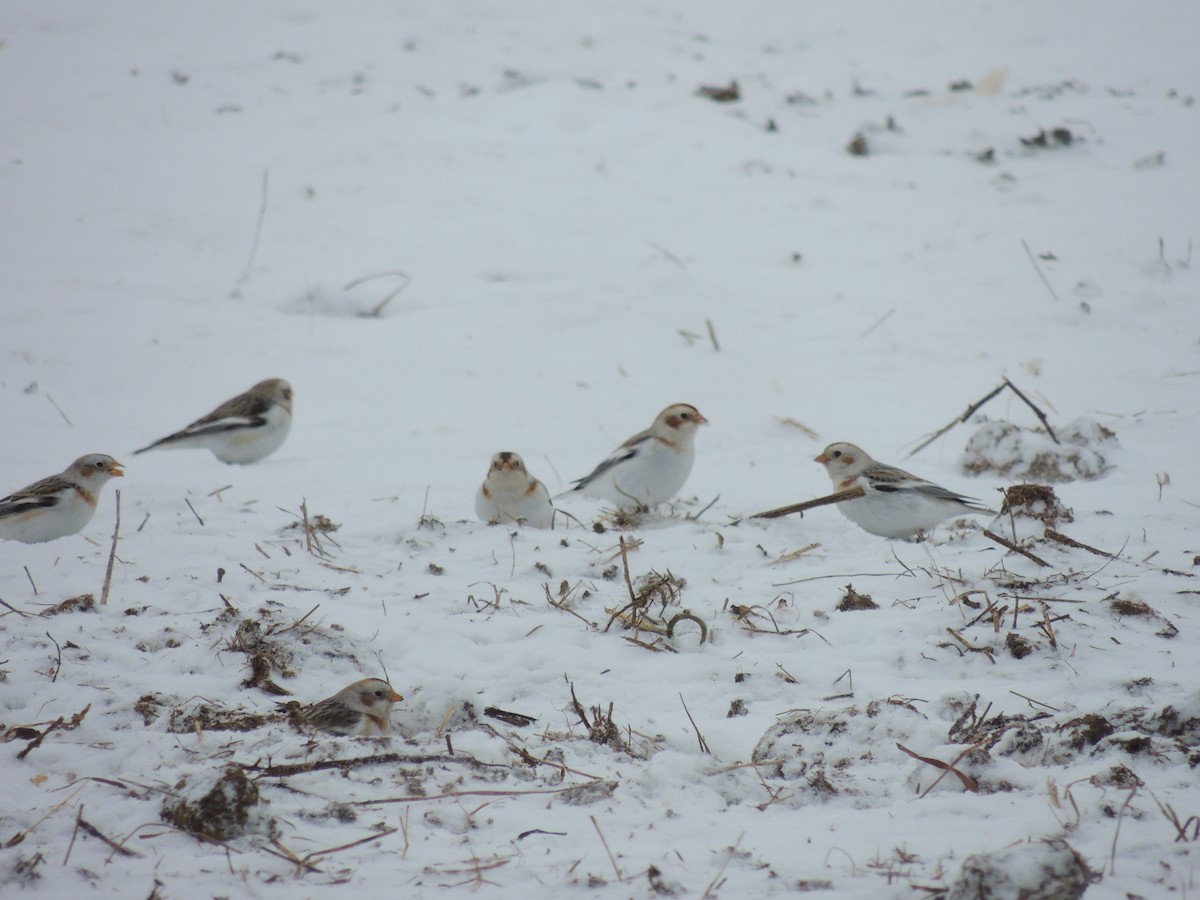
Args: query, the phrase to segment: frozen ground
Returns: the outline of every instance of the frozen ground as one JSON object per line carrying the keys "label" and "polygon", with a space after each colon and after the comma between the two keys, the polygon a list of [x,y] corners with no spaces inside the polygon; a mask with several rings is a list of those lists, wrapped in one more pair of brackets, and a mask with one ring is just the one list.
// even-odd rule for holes
{"label": "frozen ground", "polygon": [[[0,890],[29,896],[310,897],[338,882],[358,896],[768,896],[812,890],[839,897],[911,897],[967,884],[968,857],[996,851],[1005,870],[1072,869],[1071,847],[1095,875],[1088,897],[1196,897],[1200,746],[1197,414],[1200,404],[1198,69],[1195,2],[799,3],[150,3],[13,0],[0,9],[0,237],[5,248],[0,384],[2,492],[58,470],[84,452],[110,452],[129,466],[83,534],[43,546],[0,545],[0,730],[6,787],[0,805]],[[1078,419],[1104,426],[1102,477],[1053,485],[1074,518],[1055,527],[1085,548],[1043,538],[1040,523],[997,521],[1046,566],[986,538],[987,521],[942,526],[927,544],[890,543],[857,530],[834,509],[734,526],[735,517],[829,492],[815,454],[836,439],[993,503],[1016,475],[961,466],[979,420],[957,426],[910,460],[908,451],[1008,377],[1063,430]],[[587,526],[546,533],[476,523],[471,498],[495,450],[512,449],[556,492],[675,400],[705,413],[694,473],[675,512],[625,531],[592,532],[597,505],[567,504]],[[227,468],[203,451],[127,455],[271,375],[296,386],[296,426],[281,452],[252,468]],[[309,739],[276,714],[272,683],[307,703],[384,668],[401,694],[391,740]],[[204,843],[163,823],[163,809],[200,797],[228,766],[258,787],[221,843]],[[625,536],[631,578],[671,574],[645,612],[651,625],[688,608],[710,631],[685,620],[675,637],[605,625],[629,600],[617,540]],[[1026,430],[1005,459],[1029,463],[1039,420],[1008,391],[981,408],[993,438],[1004,421]],[[122,525],[108,605],[50,613],[70,597],[101,595],[117,487]],[[310,552],[296,523],[301,503],[340,526]],[[879,608],[836,611],[848,583]],[[696,93],[734,81],[741,98],[725,104]],[[536,718],[526,727],[483,715],[490,706]],[[339,758],[354,765],[279,769]]]}

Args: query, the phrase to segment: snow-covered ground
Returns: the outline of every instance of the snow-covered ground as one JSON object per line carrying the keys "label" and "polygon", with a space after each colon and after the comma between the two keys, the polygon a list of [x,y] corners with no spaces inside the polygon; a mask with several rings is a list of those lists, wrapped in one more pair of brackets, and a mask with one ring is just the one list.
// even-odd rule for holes
{"label": "snow-covered ground", "polygon": [[[83,534],[42,545],[0,544],[1,893],[44,896],[307,897],[337,881],[361,896],[767,896],[814,889],[839,897],[967,896],[988,852],[1010,873],[1081,870],[1063,840],[1093,872],[1088,897],[1197,897],[1198,885],[1200,380],[1198,5],[1193,2],[932,3],[644,2],[153,3],[13,0],[0,8],[1,238],[0,495],[60,469],[85,452],[108,452],[127,464]],[[907,453],[1007,377],[1064,432],[1075,422],[1103,476],[1052,485],[1074,518],[1050,524],[1084,548],[1048,538],[1029,519],[949,523],[920,545],[873,538],[830,509],[735,524],[736,517],[830,492],[816,454],[837,439],[995,505],[1018,471],[967,473],[967,442],[1021,465],[1046,443],[1033,410],[1008,390],[909,460]],[[694,403],[708,419],[681,503],[626,530],[593,531],[598,503],[562,501],[583,524],[551,532],[484,526],[472,508],[492,452],[513,449],[557,493],[672,401]],[[202,451],[127,454],[273,375],[296,387],[295,427],[282,450],[256,466],[226,467]],[[277,714],[273,683],[306,703],[384,669],[402,695],[390,740],[309,737]],[[163,821],[163,810],[197,801],[223,773],[244,791],[221,843],[203,842]],[[629,602],[619,538],[636,592],[658,575],[645,623],[694,613],[672,637],[609,620]],[[70,597],[101,596],[118,488],[122,522],[108,604],[56,611]],[[297,523],[301,505],[341,527],[310,549]],[[849,583],[879,608],[837,611]],[[1010,551],[982,533],[990,525],[1047,564]],[[484,715],[491,706],[537,719],[525,726]],[[697,92],[734,83],[740,98],[724,103]]]}

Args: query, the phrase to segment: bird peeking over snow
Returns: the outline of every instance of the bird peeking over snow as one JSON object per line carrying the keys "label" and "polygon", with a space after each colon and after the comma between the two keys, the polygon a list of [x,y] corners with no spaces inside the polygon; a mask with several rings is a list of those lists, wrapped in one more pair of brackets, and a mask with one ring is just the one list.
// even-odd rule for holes
{"label": "bird peeking over snow", "polygon": [[367,678],[355,682],[330,697],[298,710],[299,716],[305,723],[313,727],[333,734],[362,737],[387,736],[391,730],[390,718],[393,704],[403,699],[387,682],[377,678]]}

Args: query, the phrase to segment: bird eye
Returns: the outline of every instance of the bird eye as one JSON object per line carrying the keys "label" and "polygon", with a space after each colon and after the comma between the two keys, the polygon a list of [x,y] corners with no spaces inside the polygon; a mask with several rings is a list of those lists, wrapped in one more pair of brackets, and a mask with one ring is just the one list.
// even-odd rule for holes
{"label": "bird eye", "polygon": [[376,690],[374,693],[376,697],[382,698],[384,696],[384,692],[381,690]]}
{"label": "bird eye", "polygon": [[842,451],[838,450],[833,453],[834,458],[840,458],[842,455]]}

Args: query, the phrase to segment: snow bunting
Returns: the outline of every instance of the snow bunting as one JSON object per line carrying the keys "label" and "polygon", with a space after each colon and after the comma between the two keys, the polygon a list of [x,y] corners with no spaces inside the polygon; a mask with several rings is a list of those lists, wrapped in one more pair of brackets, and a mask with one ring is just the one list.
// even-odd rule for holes
{"label": "snow bunting", "polygon": [[181,430],[136,451],[137,455],[155,448],[209,448],[220,461],[230,464],[247,464],[261,460],[275,451],[283,444],[291,428],[293,391],[289,383],[282,379],[268,379],[257,384],[246,392],[223,403],[214,410]]}
{"label": "snow bunting", "polygon": [[824,465],[837,491],[861,487],[866,496],[837,503],[844,515],[869,533],[885,537],[911,539],[953,516],[974,513],[996,513],[977,501],[944,488],[899,469],[876,461],[862,449],[850,443],[833,443],[814,459]]}
{"label": "snow bunting", "polygon": [[85,527],[94,515],[98,494],[111,477],[119,477],[124,474],[121,464],[111,457],[103,454],[89,454],[78,459],[60,474],[47,477],[0,500],[0,538],[30,543],[45,542],[77,533]]}
{"label": "snow bunting", "polygon": [[335,734],[365,737],[386,735],[390,733],[390,717],[393,704],[403,699],[387,682],[376,678],[367,678],[353,683],[332,696],[300,710],[300,714],[306,722],[316,728]]}
{"label": "snow bunting", "polygon": [[698,427],[707,421],[696,408],[687,404],[672,404],[659,413],[650,428],[628,439],[567,493],[578,492],[614,503],[618,509],[633,510],[644,507],[651,508],[674,496],[686,482],[693,464],[695,434]]}
{"label": "snow bunting", "polygon": [[516,452],[503,451],[493,455],[486,479],[477,491],[475,505],[477,515],[483,522],[522,523],[534,528],[547,529],[553,526],[554,508],[545,485],[529,474],[520,456]]}

